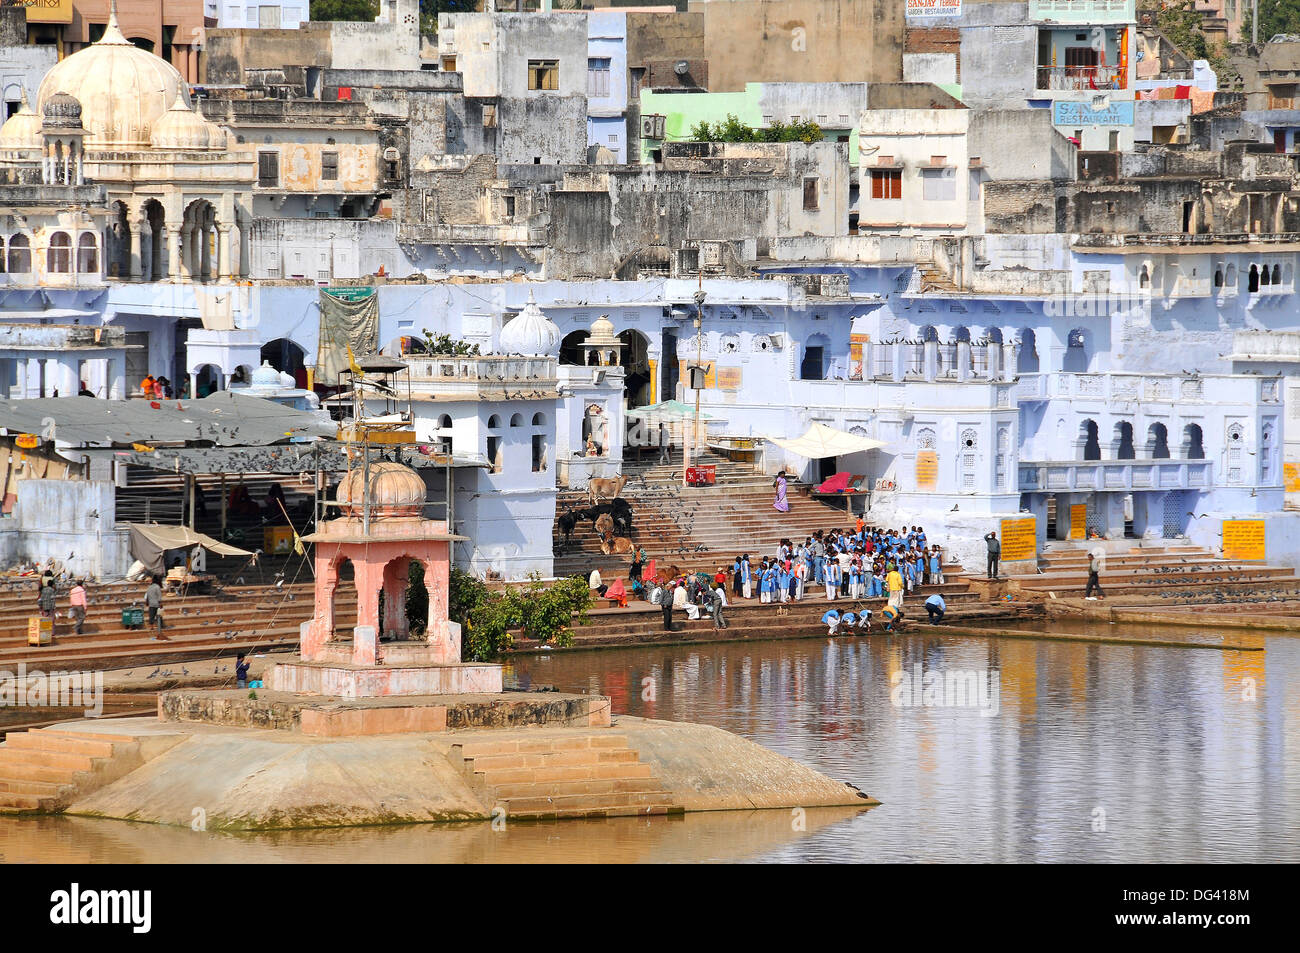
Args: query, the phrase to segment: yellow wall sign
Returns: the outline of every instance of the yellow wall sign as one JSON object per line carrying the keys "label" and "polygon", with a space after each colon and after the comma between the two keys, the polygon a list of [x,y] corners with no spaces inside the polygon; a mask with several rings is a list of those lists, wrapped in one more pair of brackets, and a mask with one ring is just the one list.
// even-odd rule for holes
{"label": "yellow wall sign", "polygon": [[1036,517],[1027,517],[1014,519],[1002,519],[1001,524],[1001,560],[1007,562],[1034,559],[1037,553]]}
{"label": "yellow wall sign", "polygon": [[71,23],[73,18],[73,0],[0,0],[0,6],[25,8],[27,23]]}
{"label": "yellow wall sign", "polygon": [[1086,539],[1086,526],[1087,504],[1071,504],[1069,510],[1069,540]]}
{"label": "yellow wall sign", "polygon": [[718,367],[716,372],[718,388],[724,391],[740,391],[742,384],[742,367]]}
{"label": "yellow wall sign", "polygon": [[917,490],[935,490],[937,486],[938,470],[938,456],[935,450],[921,450],[917,452],[915,464],[915,481]]}
{"label": "yellow wall sign", "polygon": [[1284,486],[1284,492],[1300,492],[1300,464],[1296,463],[1287,462],[1283,464]]}
{"label": "yellow wall sign", "polygon": [[1227,559],[1254,561],[1261,561],[1265,559],[1265,520],[1225,520],[1222,524],[1223,556]]}
{"label": "yellow wall sign", "polygon": [[21,449],[34,449],[38,447],[40,443],[39,439],[36,435],[24,433],[18,435],[15,440],[15,445]]}

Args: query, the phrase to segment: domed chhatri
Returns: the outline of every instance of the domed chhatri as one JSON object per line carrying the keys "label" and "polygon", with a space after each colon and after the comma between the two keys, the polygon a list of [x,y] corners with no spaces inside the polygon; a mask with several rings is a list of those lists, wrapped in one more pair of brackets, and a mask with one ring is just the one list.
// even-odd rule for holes
{"label": "domed chhatri", "polygon": [[183,94],[179,90],[171,107],[154,127],[151,142],[154,148],[184,150],[208,150],[226,147],[225,133],[217,126],[204,118],[199,110],[190,108],[186,103]]}
{"label": "domed chhatri", "polygon": [[42,129],[81,129],[83,109],[80,102],[73,96],[64,92],[58,92],[47,99],[42,106]]}
{"label": "domed chhatri", "polygon": [[[404,465],[386,461],[376,461],[369,464],[370,518],[420,518],[425,503],[427,490],[423,480],[417,472]],[[363,492],[364,468],[356,467],[341,481],[336,498],[345,517],[358,518],[363,515],[365,496]]]}
{"label": "domed chhatri", "polygon": [[103,36],[99,41],[65,58],[50,69],[41,83],[37,97],[37,112],[44,117],[46,107],[57,95],[66,94],[78,102],[82,110],[81,123],[88,131],[87,146],[93,149],[137,149],[150,146],[153,127],[167,112],[179,94],[188,105],[188,95],[180,72],[164,60],[131,44],[120,31],[114,7]]}
{"label": "domed chhatri", "polygon": [[552,356],[557,352],[561,339],[560,328],[539,309],[531,290],[525,308],[502,329],[499,339],[499,353],[529,356]]}
{"label": "domed chhatri", "polygon": [[592,324],[588,335],[582,344],[586,365],[595,364],[601,366],[617,366],[620,362],[620,355],[623,344],[614,332],[614,326],[607,315],[600,315]]}

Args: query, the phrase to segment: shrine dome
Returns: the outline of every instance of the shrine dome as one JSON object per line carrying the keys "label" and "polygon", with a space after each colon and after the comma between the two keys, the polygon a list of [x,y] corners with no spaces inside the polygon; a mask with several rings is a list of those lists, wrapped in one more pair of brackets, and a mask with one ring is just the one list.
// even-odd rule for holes
{"label": "shrine dome", "polygon": [[514,355],[550,357],[557,352],[561,339],[560,329],[539,308],[531,291],[524,309],[504,326],[500,334],[498,353]]}
{"label": "shrine dome", "polygon": [[47,104],[61,95],[70,96],[81,105],[81,125],[88,131],[87,144],[91,148],[137,150],[149,148],[154,125],[164,117],[179,94],[188,104],[188,95],[181,73],[165,60],[132,44],[120,30],[114,7],[102,39],[64,58],[51,68],[42,81],[37,96],[37,113],[44,115]]}
{"label": "shrine dome", "polygon": [[[413,469],[402,464],[386,461],[374,461],[369,464],[370,512],[371,518],[398,517],[420,517],[426,500],[427,491],[423,478]],[[364,502],[363,483],[366,470],[361,466],[355,466],[340,484],[336,497],[344,516],[359,517],[363,515]]]}

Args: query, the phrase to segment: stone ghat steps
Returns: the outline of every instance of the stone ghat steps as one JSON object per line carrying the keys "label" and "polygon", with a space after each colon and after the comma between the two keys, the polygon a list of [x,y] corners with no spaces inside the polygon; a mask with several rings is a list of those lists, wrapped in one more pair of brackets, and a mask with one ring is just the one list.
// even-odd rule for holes
{"label": "stone ghat steps", "polygon": [[0,813],[44,813],[61,811],[75,798],[114,780],[141,763],[139,742],[129,736],[104,733],[77,732],[64,729],[46,728],[29,731],[8,733],[0,748]]}
{"label": "stone ghat steps", "polygon": [[642,762],[625,735],[603,734],[573,736],[547,735],[538,738],[467,741],[451,745],[449,759],[459,766],[470,785],[491,807],[503,809],[508,820],[534,820],[675,814],[685,810],[655,776],[651,765]]}
{"label": "stone ghat steps", "polygon": [[[814,499],[791,498],[791,512],[782,514],[772,510],[769,490],[731,490],[715,487],[688,495],[623,493],[633,508],[633,539],[659,561],[714,569],[743,552],[755,557],[774,551],[782,538],[803,538],[815,531],[846,527],[852,520],[845,512]],[[558,514],[564,511],[567,501],[562,498],[558,506],[554,537],[556,575],[567,575],[597,567],[605,571],[627,572],[628,556],[604,556],[599,549],[599,541],[590,522],[579,523],[566,547],[558,523]]]}
{"label": "stone ghat steps", "polygon": [[[236,611],[229,610],[185,616],[164,610],[164,640],[157,640],[162,645],[196,636],[212,639],[257,638],[270,633],[297,632],[300,624],[312,617],[314,606],[308,597],[279,606],[252,606]],[[28,646],[25,629],[0,631],[0,658],[18,655],[44,658],[52,654],[76,653],[81,646],[153,640],[158,631],[146,622],[141,629],[128,629],[121,626],[120,615],[100,619],[97,625],[87,625],[81,634],[76,633],[70,619],[56,619],[53,646]],[[336,606],[337,618],[344,620],[355,617],[356,593],[340,590]]]}
{"label": "stone ghat steps", "polygon": [[[668,464],[658,464],[658,450],[646,450],[639,460],[633,455],[625,455],[622,470],[634,482],[646,485],[673,484],[682,485],[685,466],[682,449],[678,447],[670,451]],[[717,485],[771,485],[773,477],[767,475],[752,464],[731,460],[707,450],[692,459],[692,465],[714,466]]]}

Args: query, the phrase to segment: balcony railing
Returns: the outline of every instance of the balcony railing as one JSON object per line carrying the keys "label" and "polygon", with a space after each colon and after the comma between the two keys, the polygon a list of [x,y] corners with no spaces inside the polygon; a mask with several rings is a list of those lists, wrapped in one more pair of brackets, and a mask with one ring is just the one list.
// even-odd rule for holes
{"label": "balcony railing", "polygon": [[1132,22],[1135,18],[1135,0],[1030,0],[1029,15],[1032,20],[1050,20],[1060,23],[1083,23]]}
{"label": "balcony railing", "polygon": [[461,396],[467,398],[495,396],[501,394],[524,398],[553,397],[557,383],[558,361],[549,357],[495,356],[440,356],[411,355],[405,358],[408,362],[411,385],[415,392],[451,398]]}
{"label": "balcony railing", "polygon": [[1066,90],[1091,91],[1117,90],[1123,88],[1124,71],[1117,66],[1038,66],[1037,88],[1041,90]]}
{"label": "balcony railing", "polygon": [[1213,483],[1213,462],[1206,460],[1137,459],[1131,460],[1019,462],[1019,490],[1023,492],[1046,491],[1112,491],[1155,490],[1211,487]]}

